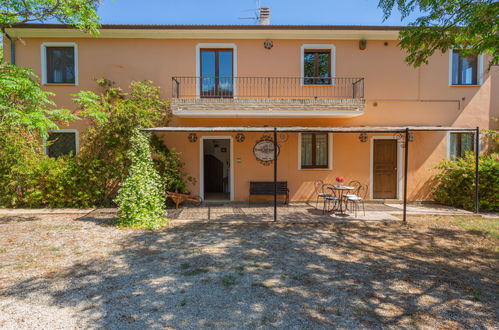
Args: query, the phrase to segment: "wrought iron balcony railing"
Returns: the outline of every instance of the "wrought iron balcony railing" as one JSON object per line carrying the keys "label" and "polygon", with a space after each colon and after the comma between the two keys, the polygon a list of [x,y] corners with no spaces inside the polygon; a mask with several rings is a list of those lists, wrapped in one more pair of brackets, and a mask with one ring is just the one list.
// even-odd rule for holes
{"label": "wrought iron balcony railing", "polygon": [[216,98],[261,99],[259,98],[288,99],[364,99],[364,78],[324,77],[310,78],[312,77],[172,77],[172,94],[173,98]]}

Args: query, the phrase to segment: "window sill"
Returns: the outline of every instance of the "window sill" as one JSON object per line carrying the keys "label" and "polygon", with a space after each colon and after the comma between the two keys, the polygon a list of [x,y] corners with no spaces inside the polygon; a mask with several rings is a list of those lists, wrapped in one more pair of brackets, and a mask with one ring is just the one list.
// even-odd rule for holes
{"label": "window sill", "polygon": [[331,168],[301,168],[300,166],[299,170],[306,171],[329,171],[333,169]]}
{"label": "window sill", "polygon": [[466,84],[451,84],[448,86],[453,87],[479,87],[482,85],[480,84],[472,84],[474,85]]}
{"label": "window sill", "polygon": [[45,83],[41,85],[45,86],[77,86],[77,84],[75,83]]}

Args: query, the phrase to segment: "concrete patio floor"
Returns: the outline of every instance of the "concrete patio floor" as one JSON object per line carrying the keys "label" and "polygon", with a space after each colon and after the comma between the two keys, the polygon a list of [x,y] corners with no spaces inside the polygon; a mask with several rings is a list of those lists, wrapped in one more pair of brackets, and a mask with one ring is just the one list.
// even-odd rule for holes
{"label": "concrete patio floor", "polygon": [[[320,202],[319,209],[315,209],[315,203],[292,203],[289,205],[278,205],[278,221],[288,223],[340,222],[349,221],[401,221],[397,215],[402,215],[403,204],[392,204],[370,203],[365,203],[365,215],[361,209],[355,217],[353,213],[349,211],[345,214],[341,214],[334,212],[323,214]],[[220,222],[224,223],[229,222],[269,222],[273,221],[273,205],[263,204],[248,205],[247,203],[237,203],[217,204],[213,203],[200,206],[187,206],[176,209],[168,209],[167,215],[176,222]],[[452,215],[466,215],[472,213],[467,211],[435,204],[422,204],[420,205],[412,204],[407,207],[408,214],[429,214]]]}

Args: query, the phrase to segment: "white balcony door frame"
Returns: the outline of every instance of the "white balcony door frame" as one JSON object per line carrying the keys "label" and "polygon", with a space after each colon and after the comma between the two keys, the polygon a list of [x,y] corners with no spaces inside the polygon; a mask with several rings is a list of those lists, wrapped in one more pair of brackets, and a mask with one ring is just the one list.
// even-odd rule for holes
{"label": "white balcony door frame", "polygon": [[233,49],[233,78],[234,76],[233,85],[233,98],[236,98],[237,88],[237,78],[236,80],[237,74],[237,45],[234,43],[198,43],[196,46],[196,98],[200,98],[200,92],[201,62],[201,49],[208,48],[218,48]]}

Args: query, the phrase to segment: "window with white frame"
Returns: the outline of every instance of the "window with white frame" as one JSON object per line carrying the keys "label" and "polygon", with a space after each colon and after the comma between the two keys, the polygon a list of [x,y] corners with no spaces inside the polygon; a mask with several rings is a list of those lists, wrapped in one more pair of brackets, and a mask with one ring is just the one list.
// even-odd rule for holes
{"label": "window with white frame", "polygon": [[44,84],[77,84],[77,48],[75,43],[44,43],[42,46],[42,80]]}
{"label": "window with white frame", "polygon": [[326,169],[330,167],[330,141],[328,133],[301,133],[300,158],[300,169]]}
{"label": "window with white frame", "polygon": [[474,151],[475,139],[473,133],[465,132],[450,132],[449,135],[449,158],[454,160],[461,157],[465,156],[466,152]]}
{"label": "window with white frame", "polygon": [[69,129],[67,130],[51,131],[46,141],[46,152],[49,157],[57,157],[67,155],[74,155],[78,152],[79,142],[78,131]]}
{"label": "window with white frame", "polygon": [[452,50],[451,55],[451,85],[479,85],[479,75],[480,57],[475,55],[466,57],[461,56],[458,50]]}

